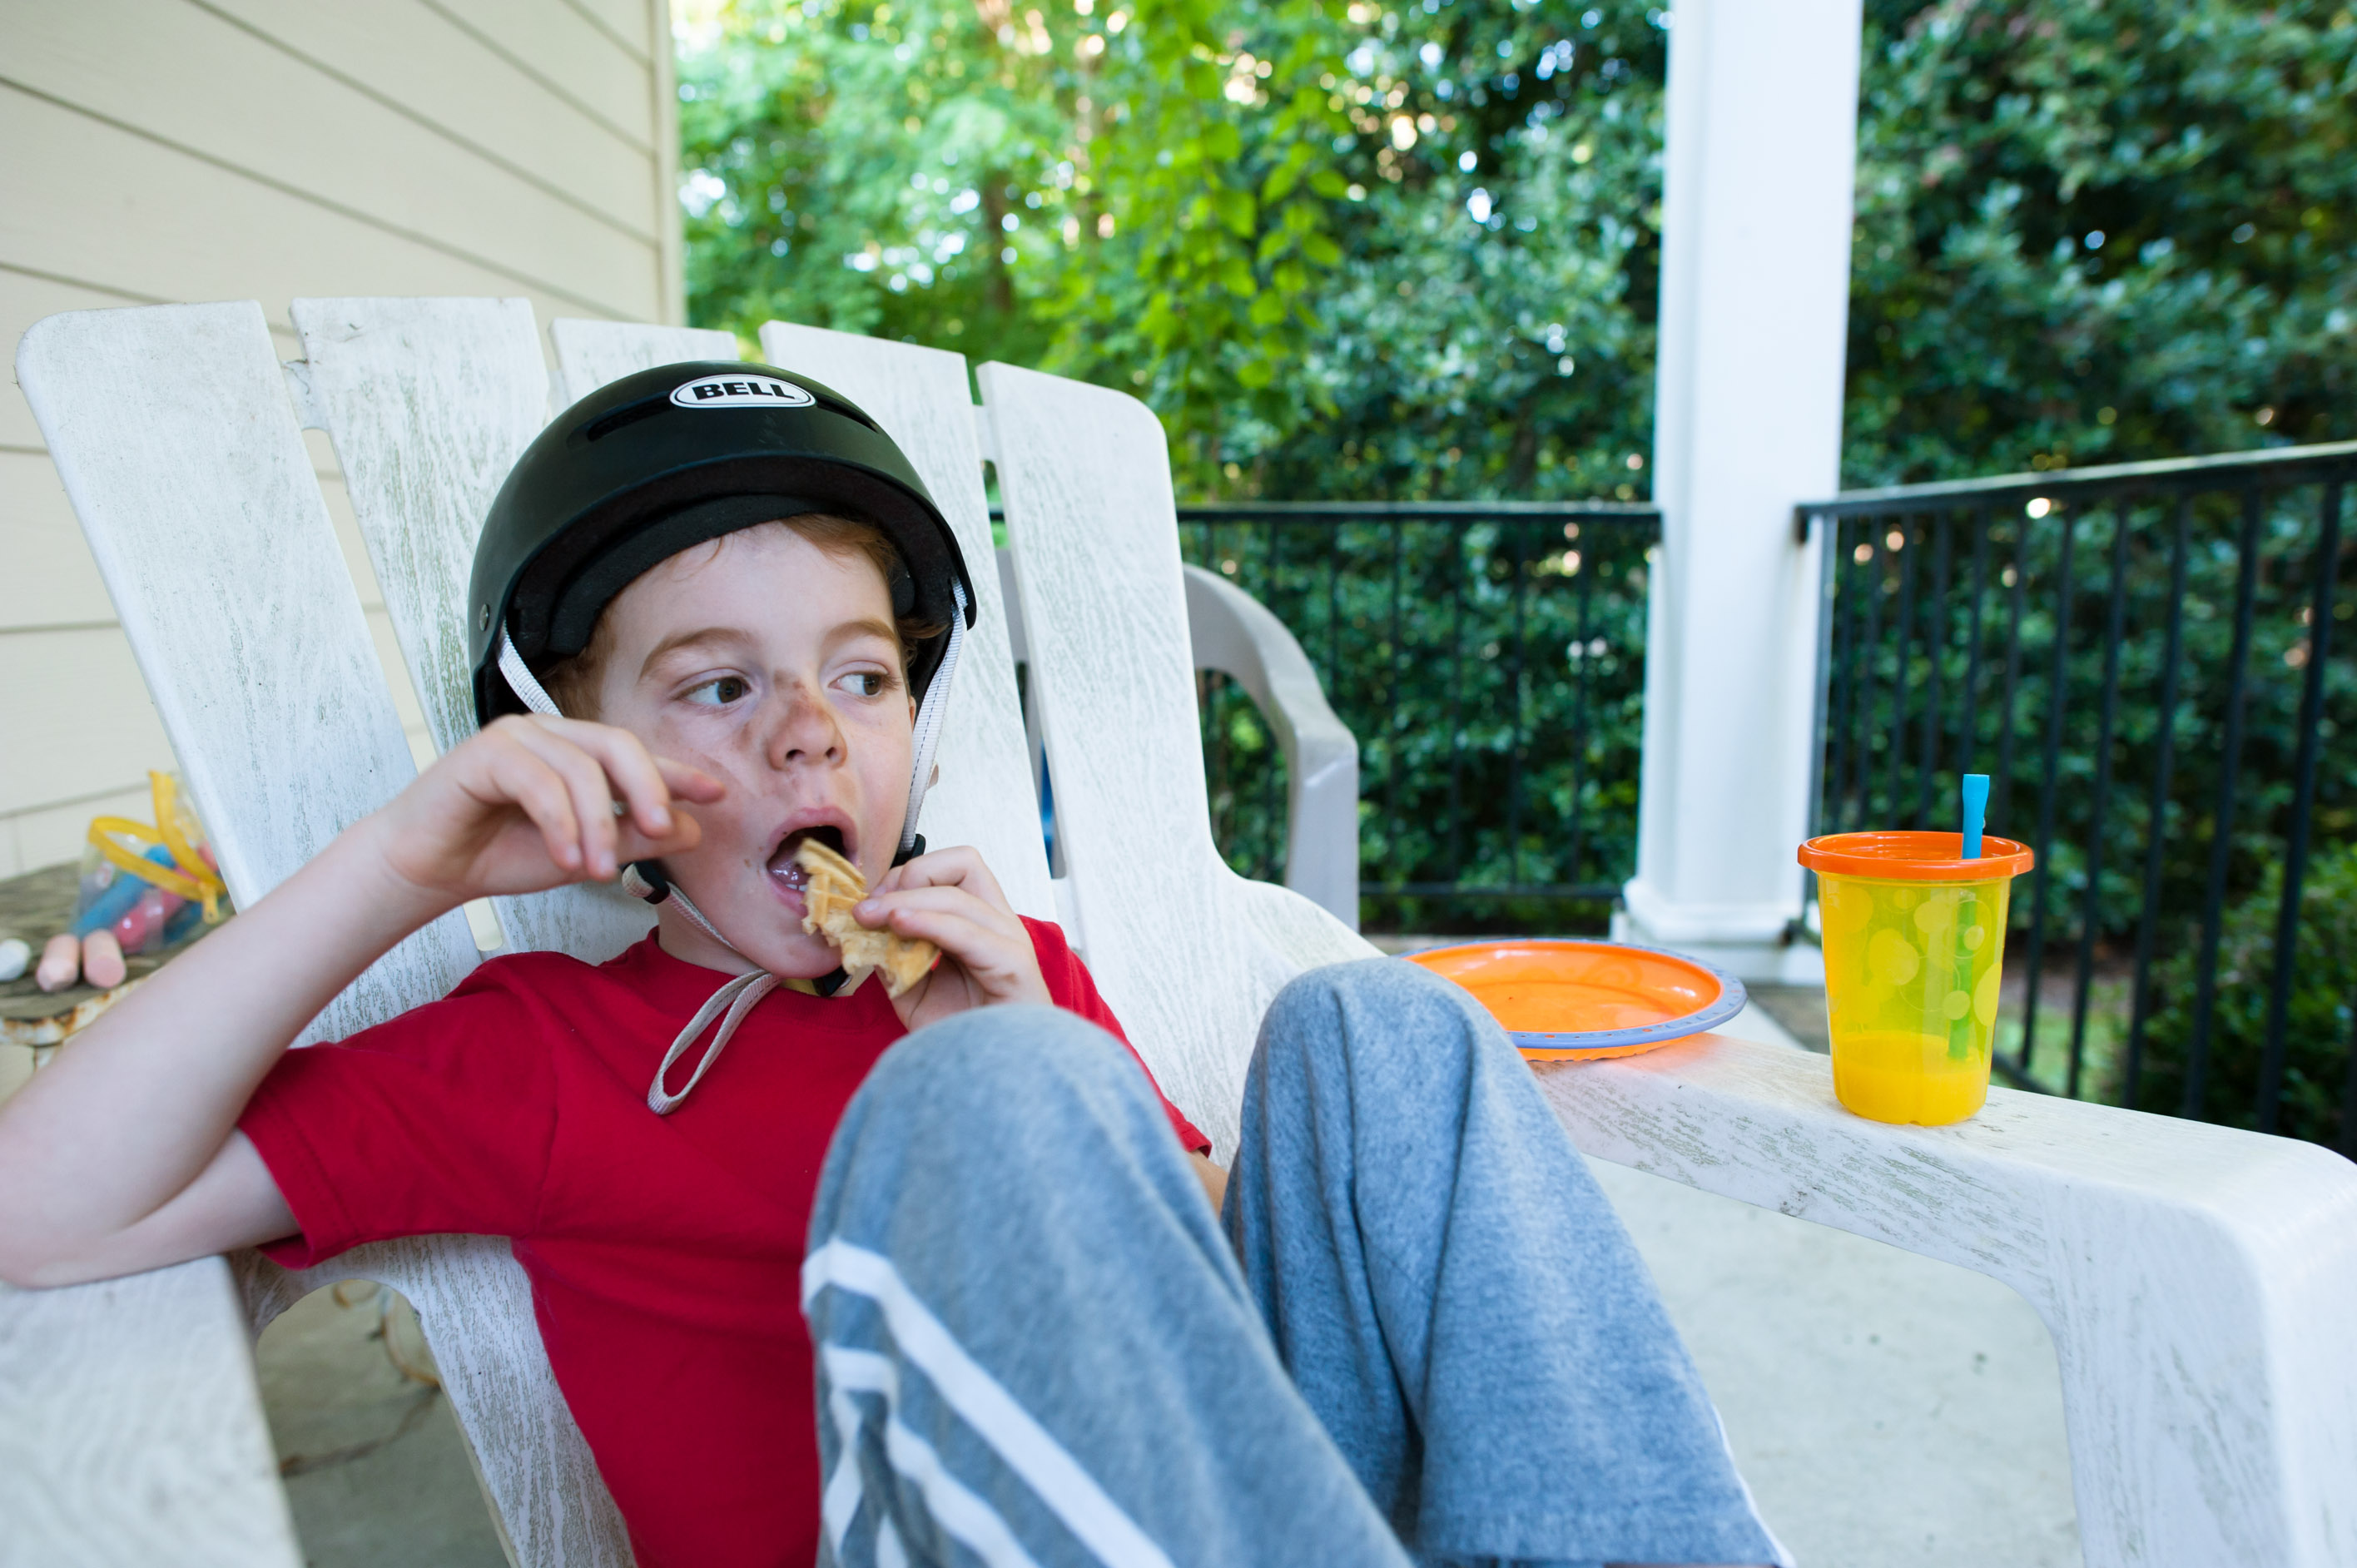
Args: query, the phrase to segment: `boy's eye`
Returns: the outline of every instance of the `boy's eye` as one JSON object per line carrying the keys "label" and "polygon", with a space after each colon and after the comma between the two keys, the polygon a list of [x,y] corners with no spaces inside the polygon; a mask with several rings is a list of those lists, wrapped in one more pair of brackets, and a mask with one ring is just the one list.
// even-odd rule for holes
{"label": "boy's eye", "polygon": [[866,697],[876,697],[883,695],[888,688],[886,676],[875,671],[857,671],[843,677],[843,683],[856,695]]}
{"label": "boy's eye", "polygon": [[687,701],[705,705],[727,705],[744,697],[749,689],[746,681],[737,676],[722,676],[707,682],[691,690],[687,694]]}

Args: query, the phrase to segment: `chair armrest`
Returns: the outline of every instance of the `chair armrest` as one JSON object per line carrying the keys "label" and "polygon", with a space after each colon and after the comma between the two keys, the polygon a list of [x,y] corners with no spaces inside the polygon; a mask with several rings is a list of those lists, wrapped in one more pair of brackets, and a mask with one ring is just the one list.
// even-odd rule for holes
{"label": "chair armrest", "polygon": [[1541,1087],[1583,1152],[1986,1273],[2029,1299],[2052,1333],[2062,1375],[2082,1545],[2088,1565],[2345,1564],[2357,1560],[2357,1514],[2346,1503],[2357,1469],[2357,1167],[2320,1146],[1996,1087],[1972,1121],[1941,1128],[1888,1126],[1848,1114],[1835,1099],[1826,1058],[1708,1035],[1624,1060],[1538,1066]]}
{"label": "chair armrest", "polygon": [[156,1563],[296,1568],[303,1562],[256,1386],[248,1328],[223,1261],[210,1258],[124,1278],[50,1290],[0,1289],[0,1558],[30,1563]]}
{"label": "chair armrest", "polygon": [[1196,668],[1226,673],[1244,688],[1271,724],[1286,763],[1289,779],[1286,886],[1320,905],[1354,931],[1359,920],[1358,752],[1354,736],[1331,710],[1314,669],[1294,636],[1264,605],[1216,575],[1192,565],[1183,568],[1189,632]]}
{"label": "chair armrest", "polygon": [[1230,871],[1222,880],[1224,903],[1251,935],[1252,961],[1271,964],[1265,993],[1271,995],[1298,972],[1327,964],[1380,956],[1382,951],[1323,907],[1293,889],[1247,878]]}

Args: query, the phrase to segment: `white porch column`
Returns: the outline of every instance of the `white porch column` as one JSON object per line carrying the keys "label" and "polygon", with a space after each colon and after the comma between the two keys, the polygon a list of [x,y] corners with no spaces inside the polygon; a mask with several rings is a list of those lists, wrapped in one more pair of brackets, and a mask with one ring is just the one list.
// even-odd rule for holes
{"label": "white porch column", "polygon": [[1625,892],[1631,939],[1691,951],[1752,979],[1809,981],[1822,974],[1813,948],[1781,944],[1785,923],[1800,912],[1795,848],[1807,827],[1819,584],[1818,550],[1793,542],[1792,506],[1837,489],[1861,16],[1860,0],[1677,0],[1671,34],[1653,478],[1666,534],[1652,579],[1638,867]]}

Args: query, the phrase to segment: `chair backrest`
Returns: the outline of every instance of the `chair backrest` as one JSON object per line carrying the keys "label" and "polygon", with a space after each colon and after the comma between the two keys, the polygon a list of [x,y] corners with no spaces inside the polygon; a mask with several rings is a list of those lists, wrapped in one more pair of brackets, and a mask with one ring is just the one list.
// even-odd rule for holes
{"label": "chair backrest", "polygon": [[[237,304],[70,313],[36,323],[19,346],[18,371],[199,810],[208,823],[232,899],[251,904],[415,775],[259,306]],[[447,993],[477,961],[463,918],[452,914],[429,925],[386,954],[315,1020],[305,1038],[337,1037]]]}
{"label": "chair backrest", "polygon": [[[214,844],[233,899],[249,905],[415,776],[261,309],[245,303],[80,312],[38,322],[21,342],[16,367]],[[362,1248],[302,1277],[246,1257],[238,1271],[258,1317],[332,1280],[363,1276],[393,1284],[415,1305],[514,1558],[525,1565],[630,1563],[627,1534],[555,1384],[535,1329],[529,1283],[502,1241],[481,1238],[426,1238]],[[388,596],[427,604],[404,580],[430,584],[453,560],[447,537],[468,480],[504,469],[496,430],[452,441],[453,424],[387,416],[335,433],[361,514],[428,519],[421,532],[378,528],[370,548]],[[325,381],[294,382],[306,400],[358,411],[425,394],[510,408],[511,434],[545,400],[545,387],[518,389],[499,375],[392,375],[371,395],[357,358],[393,341],[361,301],[299,309],[307,342],[324,349]],[[340,1037],[446,993],[477,961],[466,922],[453,913],[403,941],[324,1010],[304,1038]],[[407,319],[414,338],[486,326],[464,310],[435,319],[439,302],[409,302],[426,308]],[[400,632],[414,672],[447,659],[430,626]],[[456,725],[447,693],[419,677],[431,724]],[[360,494],[405,499],[386,513]]]}
{"label": "chair backrest", "polygon": [[1166,440],[1160,423],[1141,402],[1107,389],[1008,366],[986,363],[977,371],[1006,511],[1014,569],[1023,601],[1032,700],[1041,706],[1062,852],[1095,980],[1167,1091],[1229,1157],[1235,1145],[1243,1080],[1260,1019],[1275,991],[1305,967],[1376,951],[1340,921],[1297,893],[1239,877],[1222,861],[1211,834],[1186,599]]}

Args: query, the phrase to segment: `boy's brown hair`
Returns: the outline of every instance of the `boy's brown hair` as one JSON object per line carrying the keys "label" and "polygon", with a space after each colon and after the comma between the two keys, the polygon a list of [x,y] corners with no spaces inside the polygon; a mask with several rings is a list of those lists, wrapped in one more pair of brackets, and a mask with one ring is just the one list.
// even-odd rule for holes
{"label": "boy's brown hair", "polygon": [[[888,585],[903,567],[898,549],[881,529],[866,522],[833,514],[808,513],[754,526],[783,526],[822,551],[838,558],[863,557],[872,564]],[[571,718],[594,720],[597,714],[596,696],[614,645],[609,607],[599,614],[587,645],[579,652],[539,672],[540,682],[563,714]],[[895,617],[904,674],[914,645],[942,633],[943,627],[911,617]],[[728,535],[706,542],[716,549]]]}

